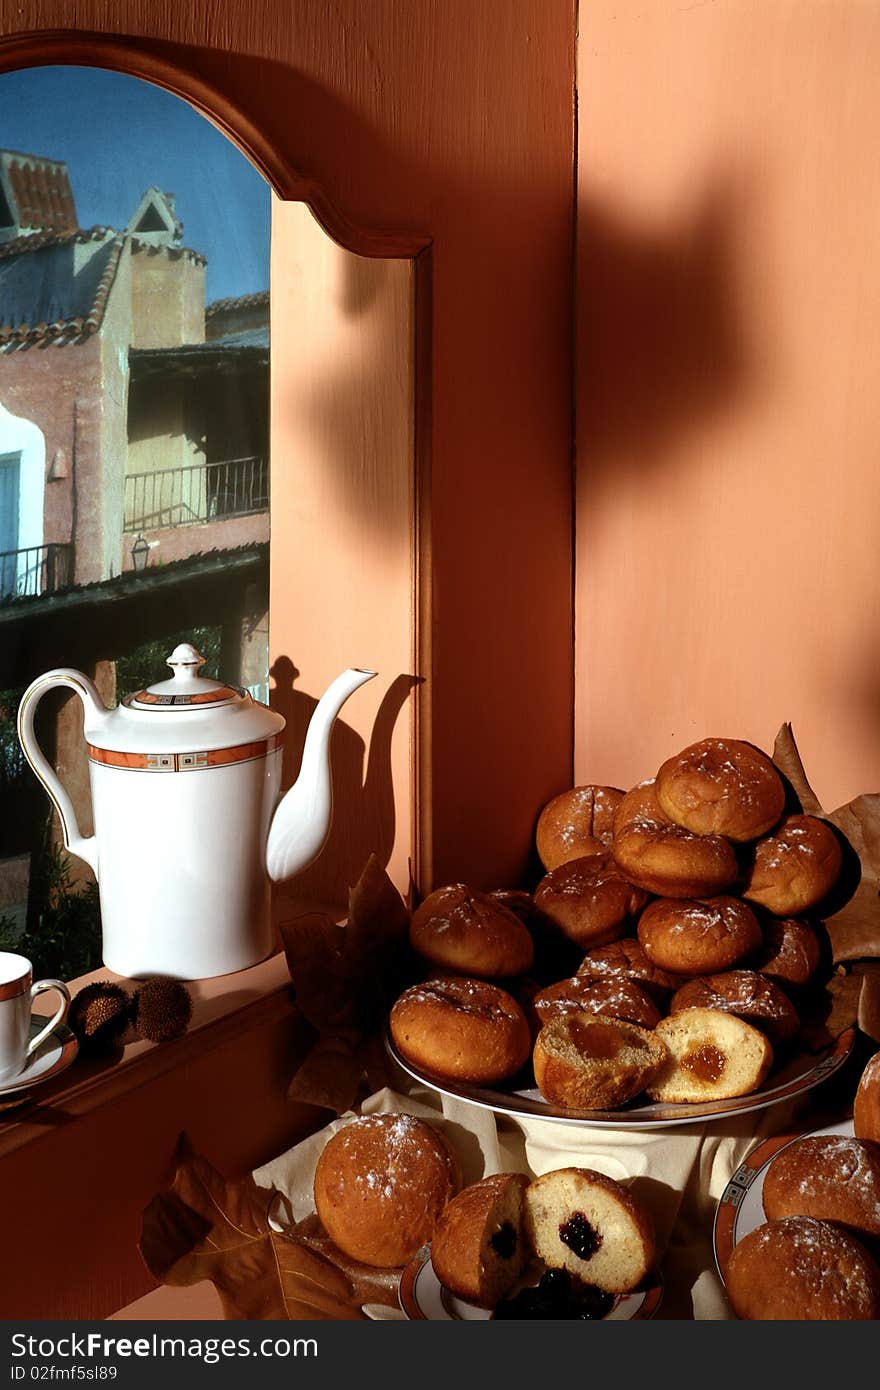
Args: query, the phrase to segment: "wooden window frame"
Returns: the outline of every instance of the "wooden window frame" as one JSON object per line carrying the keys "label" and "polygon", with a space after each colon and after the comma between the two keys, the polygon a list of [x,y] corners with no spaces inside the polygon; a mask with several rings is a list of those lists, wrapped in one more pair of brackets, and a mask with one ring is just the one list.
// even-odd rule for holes
{"label": "wooden window frame", "polygon": [[[277,956],[218,984],[196,984],[196,1013],[187,1035],[168,1045],[130,1044],[112,1066],[91,1065],[48,1084],[29,1105],[0,1116],[0,1159],[6,1191],[15,1188],[18,1217],[6,1232],[5,1259],[16,1271],[16,1286],[5,1299],[4,1317],[105,1317],[153,1287],[137,1256],[134,1220],[143,1203],[168,1180],[182,1118],[190,1114],[186,1101],[186,1078],[200,1078],[192,1104],[193,1123],[217,1142],[213,1157],[231,1171],[254,1166],[324,1121],[326,1114],[286,1102],[284,1072],[294,1067],[304,1028],[293,1002],[283,956]],[[220,89],[155,49],[149,41],[56,30],[0,36],[0,73],[56,65],[105,68],[158,85],[192,105],[244,153],[283,201],[306,203],[331,240],[359,257],[412,260],[414,292],[414,454],[411,598],[412,672],[422,679],[414,693],[411,786],[394,792],[410,796],[413,809],[412,871],[416,882],[430,883],[429,702],[431,649],[429,496],[431,243],[428,237],[366,230],[349,222],[318,182],[294,171],[253,120]],[[47,1252],[32,1235],[56,1173],[77,1195],[67,1206],[66,1232],[49,1239],[64,1246],[63,1268],[46,1276]],[[223,1124],[227,1105],[234,1096],[251,1108],[249,1128]],[[251,1096],[240,1061],[244,1057],[260,1074]],[[95,1161],[88,1183],[81,1150],[85,1141]],[[102,970],[73,983],[74,991],[108,972]],[[130,1122],[143,1102],[144,1125]],[[125,1176],[129,1168],[138,1175],[130,1185]]]}

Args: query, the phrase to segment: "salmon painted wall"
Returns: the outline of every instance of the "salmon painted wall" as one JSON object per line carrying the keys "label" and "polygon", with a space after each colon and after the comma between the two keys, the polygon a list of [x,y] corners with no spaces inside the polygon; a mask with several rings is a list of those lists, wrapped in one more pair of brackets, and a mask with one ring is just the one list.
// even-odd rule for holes
{"label": "salmon painted wall", "polygon": [[880,7],[851,0],[745,0],[684,8],[668,0],[636,7],[595,0],[581,8],[579,52],[576,777],[628,787],[679,748],[704,735],[741,736],[769,749],[782,722],[790,721],[817,794],[828,809],[880,785],[880,569],[877,558],[880,517],[880,399],[876,379],[880,323],[880,169],[875,152],[880,116]]}
{"label": "salmon painted wall", "polygon": [[[269,0],[255,11],[232,0],[194,0],[183,6],[160,0],[81,0],[73,10],[64,0],[32,0],[25,17],[17,0],[0,0],[0,35],[65,28],[119,41],[181,68],[227,95],[289,167],[320,185],[338,213],[369,233],[397,232],[431,244],[430,411],[420,418],[419,457],[425,462],[419,594],[429,626],[422,648],[421,727],[422,887],[459,878],[487,887],[517,883],[528,870],[534,822],[540,804],[572,775],[571,453],[571,317],[575,8],[573,0],[344,0],[330,6],[323,0]],[[292,634],[275,584],[271,636],[276,655],[289,653]],[[297,545],[293,519],[273,517],[273,555]],[[352,701],[348,708],[354,732],[369,739],[370,730]],[[273,352],[274,390],[282,389],[285,363]],[[326,654],[319,645],[309,654],[311,670],[323,670]],[[283,229],[274,247],[275,264],[284,261]],[[409,612],[411,584],[396,599]],[[410,785],[393,787],[396,799],[409,797]]]}
{"label": "salmon painted wall", "polygon": [[285,371],[272,373],[272,505],[270,631],[274,707],[288,719],[283,781],[293,782],[316,699],[339,673],[349,667],[378,671],[377,677],[359,690],[343,708],[330,740],[335,814],[326,846],[312,866],[276,891],[278,917],[293,916],[302,900],[343,904],[371,853],[377,854],[401,890],[407,890],[414,840],[412,797],[414,629],[412,586],[414,559],[414,271],[412,260],[359,257],[333,243],[304,204],[273,201],[271,341]]}

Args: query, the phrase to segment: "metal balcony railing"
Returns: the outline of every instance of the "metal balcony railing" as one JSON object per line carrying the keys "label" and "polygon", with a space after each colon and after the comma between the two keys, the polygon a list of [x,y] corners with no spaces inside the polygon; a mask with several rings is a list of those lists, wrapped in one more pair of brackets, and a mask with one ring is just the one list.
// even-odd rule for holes
{"label": "metal balcony railing", "polygon": [[72,580],[72,545],[68,543],[51,543],[36,547],[30,547],[12,551],[0,552],[0,600],[50,594],[67,586]]}
{"label": "metal balcony railing", "polygon": [[124,530],[140,532],[192,525],[260,512],[268,509],[268,460],[261,455],[184,467],[141,472],[125,476],[124,511]]}

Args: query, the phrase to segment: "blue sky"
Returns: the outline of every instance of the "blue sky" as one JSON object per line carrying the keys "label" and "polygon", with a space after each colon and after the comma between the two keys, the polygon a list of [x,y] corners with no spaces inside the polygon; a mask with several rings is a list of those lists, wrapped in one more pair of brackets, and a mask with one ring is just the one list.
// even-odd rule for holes
{"label": "blue sky", "polygon": [[52,66],[0,74],[0,147],[66,161],[81,227],[102,224],[124,228],[146,188],[156,186],[175,195],[175,212],[184,225],[183,244],[207,256],[207,301],[266,290],[269,284],[270,189],[268,184],[240,151],[187,103],[160,88],[126,75],[99,69]]}

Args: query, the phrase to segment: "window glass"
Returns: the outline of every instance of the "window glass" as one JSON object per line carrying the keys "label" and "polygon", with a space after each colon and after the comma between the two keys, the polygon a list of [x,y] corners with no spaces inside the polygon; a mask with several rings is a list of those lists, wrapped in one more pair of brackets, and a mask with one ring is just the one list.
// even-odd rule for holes
{"label": "window glass", "polygon": [[[207,658],[204,670],[268,700],[269,388],[269,187],[240,151],[187,103],[152,85],[118,73],[79,67],[43,67],[0,75],[3,128],[0,137],[0,949],[24,949],[40,974],[70,977],[100,964],[99,906],[87,866],[65,854],[47,797],[18,750],[14,719],[22,690],[42,671],[61,665],[82,670],[94,680],[107,704],[169,675],[163,661],[179,641],[193,641]],[[80,702],[48,696],[40,705],[40,742],[68,788],[84,834],[92,828]]]}

